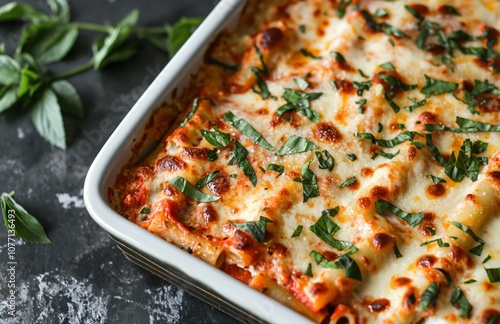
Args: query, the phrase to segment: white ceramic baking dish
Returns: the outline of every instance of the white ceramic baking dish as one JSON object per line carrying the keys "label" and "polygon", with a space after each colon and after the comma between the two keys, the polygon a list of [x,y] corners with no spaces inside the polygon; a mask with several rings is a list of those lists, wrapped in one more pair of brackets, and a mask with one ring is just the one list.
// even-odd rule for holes
{"label": "white ceramic baking dish", "polygon": [[209,43],[222,28],[229,28],[237,21],[246,0],[222,0],[205,20],[183,47],[168,64],[127,115],[103,147],[90,168],[84,185],[84,197],[86,208],[95,221],[115,240],[128,259],[196,296],[215,307],[246,323],[310,323],[309,320],[276,301],[250,288],[223,272],[145,230],[124,218],[113,210],[108,202],[107,196],[108,188],[113,186],[116,176],[126,161],[130,160],[135,140],[140,139],[153,110],[168,99],[175,88],[181,89],[189,80],[192,72],[196,70],[203,59],[203,55]]}

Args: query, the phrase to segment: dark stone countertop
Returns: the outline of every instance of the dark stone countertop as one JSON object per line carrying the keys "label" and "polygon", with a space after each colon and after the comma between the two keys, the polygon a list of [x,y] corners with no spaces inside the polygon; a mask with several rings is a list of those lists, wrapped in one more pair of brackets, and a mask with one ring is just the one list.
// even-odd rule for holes
{"label": "dark stone countertop", "polygon": [[[84,207],[82,189],[85,177],[92,161],[114,129],[168,60],[168,56],[145,43],[138,56],[127,62],[111,66],[100,72],[89,71],[68,80],[76,87],[82,98],[86,112],[84,119],[66,119],[66,128],[70,139],[67,151],[54,148],[37,134],[27,112],[10,112],[0,115],[0,192],[16,191],[16,199],[41,222],[53,243],[49,245],[38,245],[16,240],[16,305],[17,317],[13,318],[7,314],[7,230],[1,225],[0,237],[0,323],[218,323],[235,321],[226,315],[160,279],[128,261],[104,231],[91,218]],[[183,16],[206,16],[215,5],[217,1],[199,0],[144,0],[138,1],[92,0],[70,1],[73,21],[99,23],[113,23],[134,8],[140,9],[139,26],[159,26],[166,22],[173,23]],[[64,71],[87,61],[90,57],[92,41],[97,33],[81,31],[75,47],[64,62],[51,65],[50,70]],[[5,42],[10,53],[20,37],[20,24],[4,23],[0,25],[0,42]],[[24,1],[37,6],[45,5],[45,0]],[[109,109],[114,104],[121,109]],[[10,1],[1,0],[0,6]]]}

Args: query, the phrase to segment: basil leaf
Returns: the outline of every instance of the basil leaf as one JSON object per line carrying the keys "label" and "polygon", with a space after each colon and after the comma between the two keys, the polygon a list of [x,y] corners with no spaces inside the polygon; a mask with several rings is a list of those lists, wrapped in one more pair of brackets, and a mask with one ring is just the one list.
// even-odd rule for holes
{"label": "basil leaf", "polygon": [[405,9],[413,16],[419,21],[419,25],[425,18],[419,14],[416,10],[407,5],[405,5]]}
{"label": "basil leaf", "polygon": [[13,233],[18,237],[28,242],[43,244],[48,244],[52,242],[47,237],[43,228],[36,218],[29,213],[19,204],[12,197],[15,193],[8,194],[3,192],[0,196],[0,208],[1,208],[5,225],[9,231],[9,233]]}
{"label": "basil leaf", "polygon": [[370,139],[373,144],[387,148],[391,148],[396,146],[406,141],[413,141],[414,137],[421,134],[417,133],[419,132],[410,131],[406,131],[402,133],[401,133],[396,137],[392,139],[388,140],[374,138],[376,137],[373,134],[369,133],[363,133],[359,134],[360,140],[366,139]]}
{"label": "basil leaf", "polygon": [[488,255],[482,262],[482,264],[484,264],[488,262],[488,261],[492,259],[491,255]]}
{"label": "basil leaf", "polygon": [[249,151],[242,145],[236,140],[231,160],[228,163],[228,165],[232,165],[236,163],[242,172],[246,175],[253,185],[255,187],[257,183],[257,178],[255,172],[253,168],[246,157]]}
{"label": "basil leaf", "polygon": [[345,15],[347,7],[352,4],[352,0],[340,0],[340,1],[337,7],[334,9],[337,14],[339,18],[343,18]]}
{"label": "basil leaf", "polygon": [[[99,70],[103,68],[110,63],[130,58],[136,52],[130,47],[126,47],[127,51],[126,55],[121,54],[119,53],[124,50],[123,44],[126,39],[132,32],[134,27],[137,22],[139,14],[137,10],[133,10],[123,18],[112,28],[111,28],[108,36],[104,38],[100,38],[95,41],[93,45],[94,59],[93,57],[94,69]],[[120,54],[117,57],[116,54]]]}
{"label": "basil leaf", "polygon": [[461,16],[460,12],[457,11],[457,9],[450,5],[445,5],[442,7],[446,12],[448,14],[457,16]]}
{"label": "basil leaf", "polygon": [[33,71],[28,68],[24,68],[21,72],[21,76],[19,84],[18,96],[19,98],[29,93],[29,96],[33,96],[36,91],[40,88],[41,84],[40,75]]}
{"label": "basil leaf", "polygon": [[431,174],[428,174],[424,177],[429,178],[431,178],[434,185],[435,184],[442,183],[446,183],[446,180],[442,178],[438,177],[435,176]]}
{"label": "basil leaf", "polygon": [[268,164],[266,168],[268,170],[270,170],[278,172],[278,175],[275,177],[279,177],[279,176],[284,173],[285,167],[281,165],[274,164],[270,163],[272,164]]}
{"label": "basil leaf", "polygon": [[256,44],[254,44],[254,48],[261,62],[262,68],[260,69],[256,67],[254,68],[256,69],[261,73],[267,75],[269,74],[268,68],[264,60],[262,51],[260,49]]}
{"label": "basil leaf", "polygon": [[382,31],[384,33],[389,36],[391,36],[391,35],[397,38],[409,38],[409,36],[401,30],[392,26],[385,22],[381,22],[383,23],[379,23],[379,27]]}
{"label": "basil leaf", "polygon": [[314,150],[318,148],[318,146],[306,139],[302,137],[296,135],[292,135],[292,136],[288,138],[285,144],[277,151],[275,155],[280,156],[288,155],[293,154]]}
{"label": "basil leaf", "polygon": [[356,183],[357,181],[356,177],[352,177],[348,179],[343,182],[339,187],[339,188],[343,188],[352,184]]}
{"label": "basil leaf", "polygon": [[300,24],[299,29],[301,32],[301,33],[305,33],[306,31],[306,26],[305,25],[301,25]]}
{"label": "basil leaf", "polygon": [[452,221],[451,224],[458,228],[469,235],[473,240],[479,243],[479,245],[469,250],[472,254],[474,254],[478,256],[480,256],[484,247],[486,243],[483,239],[479,238],[469,227],[465,225],[455,221]]}
{"label": "basil leaf", "polygon": [[197,18],[193,17],[187,18],[183,17],[172,26],[167,26],[166,28],[168,35],[166,43],[169,56],[172,57],[179,51],[182,46],[189,38],[199,26],[203,22],[203,18]]}
{"label": "basil leaf", "polygon": [[376,209],[378,214],[382,214],[387,210],[394,214],[401,219],[405,221],[412,227],[414,227],[420,223],[424,217],[424,212],[414,213],[409,213],[405,212],[389,202],[379,198],[375,204]]}
{"label": "basil leaf", "polygon": [[500,282],[500,268],[485,268],[489,281],[492,283]]}
{"label": "basil leaf", "polygon": [[272,223],[272,221],[266,217],[260,216],[260,217],[259,221],[253,221],[242,223],[237,223],[231,222],[234,226],[250,234],[256,241],[260,243],[264,240],[266,229],[267,222],[268,223]]}
{"label": "basil leaf", "polygon": [[294,78],[293,81],[298,85],[300,89],[305,91],[309,86],[308,82],[305,79],[301,78]]}
{"label": "basil leaf", "polygon": [[443,274],[447,281],[447,282],[446,286],[449,287],[451,285],[452,281],[452,280],[451,276],[449,272],[441,268],[433,268],[439,271]]}
{"label": "basil leaf", "polygon": [[294,238],[300,236],[301,233],[303,229],[303,226],[301,225],[299,225],[295,230],[292,235],[291,238]]}
{"label": "basil leaf", "polygon": [[346,154],[346,157],[351,161],[353,161],[357,160],[357,156],[354,154]]}
{"label": "basil leaf", "polygon": [[52,83],[51,88],[57,96],[58,102],[61,108],[62,113],[72,115],[79,118],[83,118],[84,112],[84,108],[78,93],[74,87],[68,82],[64,80],[60,80]]}
{"label": "basil leaf", "polygon": [[309,169],[310,163],[311,165],[312,160],[309,160],[303,167],[301,171],[303,192],[303,202],[307,202],[310,198],[316,197],[320,195],[319,188],[315,174]]}
{"label": "basil leaf", "polygon": [[203,96],[202,96],[195,98],[193,101],[191,108],[184,119],[183,119],[179,125],[179,127],[181,127],[185,126],[195,113],[198,107],[198,104],[199,100],[203,99],[208,100],[211,106],[215,106],[215,104],[210,98]]}
{"label": "basil leaf", "polygon": [[184,194],[184,195],[193,200],[203,203],[218,201],[221,197],[208,195],[198,190],[189,182],[185,179],[179,176],[177,176],[167,182],[171,184]]}
{"label": "basil leaf", "polygon": [[17,95],[18,91],[17,87],[9,86],[4,86],[0,91],[0,113],[9,109],[12,108],[17,101],[18,100],[18,96]]}
{"label": "basil leaf", "polygon": [[54,92],[50,89],[46,89],[39,98],[35,102],[31,111],[31,118],[35,127],[41,136],[54,145],[62,149],[66,149],[65,131],[60,107],[57,101],[57,98]]}
{"label": "basil leaf", "polygon": [[319,113],[311,109],[310,108],[310,101],[314,100],[320,97],[323,93],[306,93],[294,90],[286,87],[282,96],[286,101],[287,103],[279,108],[277,109],[277,115],[280,116],[286,112],[292,110],[296,109],[298,113],[305,116],[314,122],[319,122]]}
{"label": "basil leaf", "polygon": [[321,216],[327,216],[334,217],[338,214],[339,210],[339,206],[336,206],[336,207],[323,210],[321,214]]}
{"label": "basil leaf", "polygon": [[445,93],[450,93],[456,90],[457,89],[459,85],[457,83],[449,82],[431,78],[429,76],[425,75],[426,80],[426,84],[425,85],[421,90],[420,92],[428,97],[432,95],[439,95]]}
{"label": "basil leaf", "polygon": [[307,57],[309,57],[313,59],[320,60],[318,59],[322,59],[322,56],[317,56],[303,48],[301,48],[300,51],[301,54]]}
{"label": "basil leaf", "polygon": [[358,96],[362,96],[364,91],[370,89],[372,85],[372,81],[370,80],[366,81],[359,82],[355,81],[354,80],[353,84],[358,90],[357,89],[357,94]]}
{"label": "basil leaf", "polygon": [[214,131],[201,130],[201,133],[204,138],[212,145],[218,148],[223,148],[227,146],[231,141],[231,139],[230,134],[222,132],[217,128],[216,127]]}
{"label": "basil leaf", "polygon": [[449,247],[450,245],[449,243],[443,242],[444,241],[440,238],[439,238],[437,239],[436,239],[424,242],[419,245],[421,246],[425,246],[435,242],[437,243],[439,247],[443,248],[444,247]]}
{"label": "basil leaf", "polygon": [[470,313],[472,309],[472,305],[470,304],[465,296],[461,290],[459,286],[455,286],[454,291],[451,297],[450,302],[455,308],[459,309],[459,314],[458,316],[462,318],[468,318],[470,317]]}
{"label": "basil leaf", "polygon": [[382,132],[383,128],[383,126],[379,121],[377,131],[378,133]]}
{"label": "basil leaf", "polygon": [[330,51],[330,56],[333,58],[341,65],[346,63],[346,61],[343,55],[338,52],[334,51],[332,51],[331,53]]}
{"label": "basil leaf", "polygon": [[217,170],[215,171],[210,173],[197,182],[195,186],[196,189],[200,189],[201,188],[212,181],[217,175],[220,171],[221,170]]}
{"label": "basil leaf", "polygon": [[398,113],[400,111],[400,107],[394,102],[384,89],[382,92],[384,98],[395,113]]}
{"label": "basil leaf", "polygon": [[309,263],[305,272],[304,273],[306,276],[313,277],[312,268],[312,267],[311,263]]}
{"label": "basil leaf", "polygon": [[146,207],[143,207],[140,212],[142,214],[150,214],[151,211],[150,208]]}
{"label": "basil leaf", "polygon": [[393,250],[394,250],[394,254],[396,258],[400,258],[403,257],[403,256],[400,251],[397,245],[395,244],[397,243],[394,243]]}
{"label": "basil leaf", "polygon": [[[322,254],[318,252],[313,250],[310,255],[314,260],[317,264],[324,268],[331,269],[344,269],[345,274],[347,278],[350,278],[355,280],[362,281],[362,277],[361,272],[357,264],[353,259],[349,257],[350,251],[342,255],[335,261],[327,261]],[[351,247],[354,248],[354,246]]]}
{"label": "basil leaf", "polygon": [[241,132],[245,135],[256,144],[270,151],[274,151],[274,147],[268,142],[248,123],[242,119],[234,115],[231,111],[228,111],[223,115],[223,119],[232,126]]}
{"label": "basil leaf", "polygon": [[374,15],[377,17],[388,17],[389,15],[388,11],[384,8],[377,8],[377,10],[376,10]]}
{"label": "basil leaf", "polygon": [[396,153],[388,153],[381,150],[379,150],[373,155],[371,157],[372,160],[376,159],[379,156],[386,157],[384,158],[391,159],[398,155],[400,153],[399,149]]}
{"label": "basil leaf", "polygon": [[57,17],[62,21],[67,23],[70,19],[70,9],[67,0],[48,0],[48,4],[51,9],[51,10],[56,17]]}
{"label": "basil leaf", "polygon": [[214,149],[209,151],[208,154],[208,160],[212,162],[217,160],[218,158],[217,151],[218,150],[214,148]]}
{"label": "basil leaf", "polygon": [[20,75],[22,68],[20,64],[14,59],[6,55],[0,55],[0,85],[10,85],[14,83],[18,83],[20,79]]}
{"label": "basil leaf", "polygon": [[476,282],[478,281],[474,279],[470,279],[466,281],[465,280],[464,284],[471,284]]}
{"label": "basil leaf", "polygon": [[340,227],[327,216],[326,215],[322,215],[317,222],[309,227],[310,230],[323,241],[327,244],[338,250],[343,250],[352,246],[352,243],[335,239],[333,236],[336,232],[340,230]]}
{"label": "basil leaf", "polygon": [[390,85],[389,90],[390,97],[392,98],[394,97],[394,93],[396,89],[400,89],[405,91],[410,90],[417,88],[418,85],[416,84],[409,85],[396,78],[391,75],[383,73],[379,73],[377,77],[383,80]]}
{"label": "basil leaf", "polygon": [[500,90],[493,84],[492,84],[487,80],[484,81],[476,80],[475,81],[474,87],[472,91],[465,90],[465,94],[464,98],[465,102],[469,107],[468,108],[471,113],[475,114],[479,113],[474,109],[479,105],[484,105],[484,95],[492,94],[493,95],[500,95]]}
{"label": "basil leaf", "polygon": [[254,73],[259,91],[254,88],[252,88],[253,91],[261,96],[263,100],[265,100],[271,96],[271,94],[268,88],[266,83],[259,73],[260,70],[257,68],[252,66],[251,68],[250,66],[251,71]]}
{"label": "basil leaf", "polygon": [[384,63],[380,65],[379,66],[386,70],[390,71],[395,72],[395,69],[391,62],[387,62],[385,63]]}
{"label": "basil leaf", "polygon": [[15,2],[11,2],[0,7],[0,22],[7,21],[16,21],[20,20],[27,21],[36,21],[48,19],[48,16],[42,11],[35,8],[30,5],[23,3]]}
{"label": "basil leaf", "polygon": [[355,103],[359,105],[358,110],[361,114],[364,114],[365,108],[366,102],[367,104],[367,99],[364,98],[358,101],[355,101]]}
{"label": "basil leaf", "polygon": [[416,109],[425,105],[426,103],[426,99],[420,100],[422,101],[416,101],[418,100],[411,98],[407,98],[414,103],[412,104],[414,105],[406,106],[405,105],[404,109],[409,112],[413,112]]}
{"label": "basil leaf", "polygon": [[326,157],[326,159],[323,159],[322,153],[318,151],[316,152],[315,153],[316,158],[318,159],[319,167],[321,169],[327,169],[330,171],[332,171],[334,167],[334,159],[327,150],[323,150],[323,153]]}
{"label": "basil leaf", "polygon": [[428,307],[429,306],[433,307],[436,305],[438,297],[440,291],[440,287],[438,283],[434,282],[428,286],[424,292],[421,297],[421,301],[419,305],[419,309],[422,310]]}
{"label": "basil leaf", "polygon": [[368,76],[360,69],[358,69],[358,73],[364,78],[369,78],[369,76]]}

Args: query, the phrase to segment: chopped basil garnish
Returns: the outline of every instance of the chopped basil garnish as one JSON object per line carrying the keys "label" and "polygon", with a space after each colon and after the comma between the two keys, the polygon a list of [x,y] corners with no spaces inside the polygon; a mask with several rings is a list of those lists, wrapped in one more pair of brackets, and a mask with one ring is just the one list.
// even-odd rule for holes
{"label": "chopped basil garnish", "polygon": [[492,258],[491,255],[488,255],[482,262],[482,264],[484,264],[488,262]]}
{"label": "chopped basil garnish", "polygon": [[396,78],[391,75],[383,73],[378,73],[378,77],[386,82],[390,85],[389,90],[389,94],[391,98],[393,98],[395,94],[395,89],[400,89],[406,91],[411,90],[417,88],[418,85],[416,84],[409,85]]}
{"label": "chopped basil garnish", "polygon": [[489,279],[490,282],[493,283],[500,282],[500,268],[485,268],[485,270]]}
{"label": "chopped basil garnish", "polygon": [[450,245],[449,243],[445,242],[440,238],[436,239],[424,242],[419,245],[421,246],[425,246],[435,242],[437,243],[439,247],[443,248],[444,247],[449,247]]}
{"label": "chopped basil garnish", "polygon": [[[426,144],[429,150],[437,162],[445,168],[445,174],[449,176],[454,182],[461,182],[465,176],[469,177],[471,180],[476,181],[479,173],[479,167],[488,163],[487,158],[479,157],[475,155],[484,152],[486,149],[486,143],[479,141],[473,143],[468,139],[465,140],[460,148],[460,151],[457,158],[454,151],[448,161],[445,160],[440,153],[438,149],[433,143],[431,134],[426,134]],[[467,153],[471,153],[468,156]]]}
{"label": "chopped basil garnish", "polygon": [[384,8],[378,8],[375,12],[375,14],[374,15],[379,18],[382,17],[388,17],[389,15],[388,11]]}
{"label": "chopped basil garnish", "polygon": [[406,106],[405,105],[404,109],[409,112],[412,112],[416,109],[420,107],[425,105],[426,103],[426,99],[420,100],[422,101],[417,101],[416,99],[412,98],[407,98],[414,103],[412,104],[414,105]]}
{"label": "chopped basil garnish", "polygon": [[264,148],[268,150],[273,151],[274,147],[268,142],[256,131],[254,127],[242,119],[234,115],[231,111],[228,111],[223,115],[223,119],[227,122],[232,126],[241,132],[245,135],[251,140],[255,143]]}
{"label": "chopped basil garnish", "polygon": [[231,141],[231,139],[230,134],[221,132],[218,128],[215,128],[215,131],[200,130],[202,135],[209,143],[218,148],[223,148],[227,146]]}
{"label": "chopped basil garnish", "polygon": [[260,69],[256,67],[255,68],[261,73],[267,75],[269,74],[269,71],[267,66],[264,60],[262,51],[260,49],[256,44],[254,44],[254,48],[261,62],[262,68]]}
{"label": "chopped basil garnish", "polygon": [[375,159],[379,156],[386,157],[384,158],[391,159],[398,155],[400,153],[399,149],[396,153],[390,153],[382,151],[384,150],[380,150],[371,156],[372,161],[373,160]]}
{"label": "chopped basil garnish", "polygon": [[259,88],[259,90],[252,88],[252,91],[260,95],[264,101],[265,100],[268,99],[271,95],[266,83],[259,73],[259,69],[255,67],[251,66],[253,67],[250,67],[256,78],[257,84]]}
{"label": "chopped basil garnish", "polygon": [[457,16],[461,16],[460,12],[457,11],[457,9],[450,5],[445,5],[442,7],[446,12],[446,13]]}
{"label": "chopped basil garnish", "polygon": [[451,297],[450,302],[453,306],[459,310],[459,314],[458,312],[459,317],[464,318],[469,318],[471,310],[472,310],[472,305],[470,304],[465,296],[461,290],[459,286],[455,286],[454,291]]}
{"label": "chopped basil garnish", "polygon": [[259,166],[259,168],[261,171],[261,172],[265,174],[266,172],[266,171],[263,167]]}
{"label": "chopped basil garnish", "polygon": [[343,182],[339,187],[339,188],[343,188],[352,184],[356,183],[357,181],[356,177],[352,177],[348,179]]}
{"label": "chopped basil garnish", "polygon": [[478,281],[474,279],[470,279],[466,281],[465,280],[464,284],[471,284],[476,282]]}
{"label": "chopped basil garnish", "polygon": [[366,10],[362,8],[361,12],[369,28],[374,31],[380,31],[384,33],[389,36],[394,36],[397,38],[409,37],[404,32],[390,25],[385,22],[380,23],[376,22],[372,15]]}
{"label": "chopped basil garnish", "polygon": [[401,108],[394,102],[384,89],[382,92],[384,98],[395,113],[397,113],[399,112]]}
{"label": "chopped basil garnish", "polygon": [[237,174],[230,174],[230,176],[228,177],[232,178],[236,178],[237,176]]}
{"label": "chopped basil garnish", "polygon": [[394,254],[396,258],[400,258],[403,257],[403,256],[400,251],[397,245],[395,244],[397,243],[394,243],[393,250],[394,250]]}
{"label": "chopped basil garnish", "polygon": [[312,267],[311,263],[309,263],[305,272],[304,273],[306,276],[313,277],[312,268]]}
{"label": "chopped basil garnish", "polygon": [[317,56],[303,48],[301,48],[300,51],[301,54],[307,57],[309,57],[313,59],[320,60],[318,59],[322,59],[322,56]]}
{"label": "chopped basil garnish", "polygon": [[425,85],[421,90],[420,92],[428,97],[432,95],[439,95],[445,93],[450,93],[454,91],[459,87],[458,83],[449,82],[431,78],[429,76],[425,75],[426,80],[426,84]]}
{"label": "chopped basil garnish", "polygon": [[469,235],[472,239],[478,243],[479,243],[479,245],[470,249],[469,251],[473,254],[479,256],[481,255],[483,249],[486,242],[482,239],[477,236],[469,227],[465,225],[455,221],[452,221],[451,224],[458,228]]}
{"label": "chopped basil garnish", "polygon": [[355,253],[358,249],[351,245],[351,249],[344,254],[338,257],[336,261],[330,261],[326,260],[322,254],[316,251],[311,251],[310,255],[318,265],[324,268],[331,269],[344,269],[345,275],[348,278],[353,279],[358,281],[362,281],[362,277],[361,272],[357,264],[353,259],[349,257],[350,254]]}
{"label": "chopped basil garnish", "polygon": [[267,170],[271,170],[279,173],[278,174],[276,177],[279,177],[282,173],[283,175],[285,168],[284,166],[271,163],[272,164],[268,164],[266,168]]}
{"label": "chopped basil garnish", "polygon": [[179,125],[181,127],[185,126],[187,123],[195,113],[198,107],[198,104],[199,100],[204,99],[208,100],[211,105],[215,107],[215,103],[209,98],[204,96],[194,98],[191,108],[186,116],[181,122]]}
{"label": "chopped basil garnish", "polygon": [[474,89],[470,91],[465,90],[465,94],[464,99],[468,106],[468,109],[474,114],[478,114],[475,108],[479,105],[482,105],[488,101],[484,99],[484,95],[500,95],[500,91],[495,85],[490,83],[487,79],[484,82],[479,80],[475,80]]}
{"label": "chopped basil garnish", "polygon": [[439,271],[443,274],[447,281],[447,287],[451,286],[452,280],[451,276],[449,272],[441,268],[433,268]]}
{"label": "chopped basil garnish", "polygon": [[354,161],[357,160],[357,156],[354,154],[347,154],[346,156],[350,161]]}
{"label": "chopped basil garnish", "polygon": [[442,183],[446,183],[446,180],[442,178],[435,176],[431,174],[428,174],[424,177],[429,178],[431,178],[433,183],[435,184]]}
{"label": "chopped basil garnish", "polygon": [[385,63],[384,63],[380,65],[379,66],[386,70],[390,71],[395,72],[395,69],[391,62],[387,62]]}
{"label": "chopped basil garnish", "polygon": [[377,132],[379,133],[383,131],[383,126],[380,122],[378,123]]}
{"label": "chopped basil garnish", "polygon": [[369,76],[368,76],[360,69],[358,69],[358,73],[364,78],[369,78]]}
{"label": "chopped basil garnish", "polygon": [[405,212],[389,202],[379,198],[375,204],[376,209],[377,213],[382,214],[385,210],[389,210],[389,211],[408,223],[412,227],[414,227],[420,223],[424,217],[424,212],[414,213],[409,213]]}
{"label": "chopped basil garnish", "polygon": [[279,108],[278,107],[277,114],[279,116],[288,111],[295,110],[300,114],[307,117],[314,122],[319,122],[319,113],[310,108],[310,101],[314,100],[320,97],[323,93],[306,93],[294,90],[286,87],[283,96],[287,103]]}
{"label": "chopped basil garnish", "polygon": [[419,25],[425,18],[422,16],[415,10],[409,6],[407,5],[405,5],[405,9],[413,16],[419,21]]}
{"label": "chopped basil garnish", "polygon": [[340,1],[337,7],[334,9],[337,14],[339,18],[343,18],[345,15],[347,7],[352,4],[352,0],[340,0]]}
{"label": "chopped basil garnish", "polygon": [[354,80],[353,84],[358,90],[357,89],[357,94],[358,96],[362,96],[364,91],[370,89],[372,85],[372,81],[370,80],[366,81],[359,82],[355,81]]}
{"label": "chopped basil garnish", "polygon": [[298,225],[298,226],[293,233],[291,237],[292,238],[298,237],[301,233],[303,229],[303,226],[302,225]]}
{"label": "chopped basil garnish", "polygon": [[234,149],[232,153],[232,157],[228,164],[229,165],[237,164],[241,171],[246,175],[253,185],[255,187],[257,183],[257,178],[255,172],[253,168],[246,157],[248,154],[248,150],[242,145],[237,141],[235,143]]}
{"label": "chopped basil garnish", "polygon": [[389,140],[379,139],[375,138],[374,134],[368,133],[363,133],[359,134],[360,140],[366,139],[370,139],[373,144],[383,147],[387,148],[391,148],[396,146],[406,141],[413,141],[414,137],[421,134],[413,131],[405,131],[394,138]]}
{"label": "chopped basil garnish", "polygon": [[303,202],[307,202],[311,198],[320,196],[319,188],[315,174],[309,169],[310,163],[311,165],[312,160],[310,160],[302,167],[301,173],[302,179],[301,179],[303,190]]}
{"label": "chopped basil garnish", "polygon": [[319,147],[305,138],[296,135],[292,135],[292,136],[288,138],[285,144],[275,153],[277,156],[281,156],[309,151],[314,150]]}
{"label": "chopped basil garnish", "polygon": [[309,86],[308,82],[305,79],[301,78],[294,78],[293,81],[298,85],[300,89],[305,91]]}
{"label": "chopped basil garnish", "polygon": [[301,33],[305,33],[306,31],[306,26],[305,25],[301,25],[300,24],[299,29],[301,32]]}
{"label": "chopped basil garnish", "polygon": [[358,110],[361,114],[364,114],[365,110],[365,106],[367,102],[367,99],[363,98],[363,99],[358,100],[360,101],[355,101],[355,103],[359,105]]}
{"label": "chopped basil garnish", "polygon": [[167,182],[171,184],[189,198],[198,202],[206,203],[207,202],[212,202],[217,201],[221,197],[208,195],[198,190],[189,182],[185,179],[179,176],[177,176]]}
{"label": "chopped basil garnish", "polygon": [[[327,150],[323,150],[323,152],[322,153],[318,151],[314,153],[318,161],[320,170],[321,169],[327,169],[330,171],[332,171],[334,167],[334,163],[335,163],[334,159]],[[322,154],[323,153],[324,154],[326,158],[324,160]]]}
{"label": "chopped basil garnish", "polygon": [[336,60],[341,65],[346,63],[346,61],[343,55],[338,52],[334,51],[332,51],[331,53],[330,51],[330,56]]}
{"label": "chopped basil garnish", "polygon": [[208,160],[212,162],[217,160],[218,159],[217,150],[215,147],[214,149],[209,151],[208,154]]}
{"label": "chopped basil garnish", "polygon": [[151,209],[147,207],[143,207],[140,212],[142,214],[149,214],[151,211]]}
{"label": "chopped basil garnish", "polygon": [[260,216],[260,217],[259,221],[253,221],[242,223],[237,223],[231,222],[234,226],[250,234],[256,241],[260,243],[264,240],[266,229],[267,222],[268,223],[272,223],[272,221],[266,217]]}
{"label": "chopped basil garnish", "polygon": [[337,215],[339,211],[339,206],[336,206],[336,207],[323,210],[321,214],[323,216],[328,216],[333,217]]}
{"label": "chopped basil garnish", "polygon": [[423,293],[421,297],[421,300],[419,305],[419,309],[422,310],[428,307],[429,306],[434,307],[436,304],[438,297],[440,289],[439,283],[433,282],[426,289]]}
{"label": "chopped basil garnish", "polygon": [[220,171],[221,170],[217,170],[215,171],[210,173],[204,177],[199,181],[196,183],[195,188],[197,189],[201,188],[212,181],[217,175]]}

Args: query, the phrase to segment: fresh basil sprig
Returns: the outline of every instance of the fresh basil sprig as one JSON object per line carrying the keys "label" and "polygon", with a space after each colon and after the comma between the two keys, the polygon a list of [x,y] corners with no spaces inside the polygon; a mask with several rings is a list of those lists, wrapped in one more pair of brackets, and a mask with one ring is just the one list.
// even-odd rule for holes
{"label": "fresh basil sprig", "polygon": [[280,156],[288,155],[293,154],[300,153],[317,149],[318,147],[317,145],[311,142],[305,138],[296,135],[292,135],[292,136],[288,138],[285,144],[277,151],[275,155]]}
{"label": "fresh basil sprig", "polygon": [[217,201],[221,197],[208,195],[198,190],[189,181],[179,176],[177,176],[167,182],[171,184],[189,198],[198,202],[204,203]]}
{"label": "fresh basil sprig", "polygon": [[405,221],[412,227],[414,227],[420,223],[424,217],[424,212],[414,213],[409,213],[405,212],[394,205],[383,199],[379,198],[375,204],[376,209],[378,214],[382,214],[387,210],[394,214],[401,219]]}
{"label": "fresh basil sprig", "polygon": [[28,242],[34,243],[47,244],[52,243],[47,237],[43,228],[36,218],[29,213],[19,204],[13,199],[14,192],[10,193],[2,193],[0,196],[0,205],[2,212],[5,225],[9,231],[9,233],[13,233],[18,237]]}

